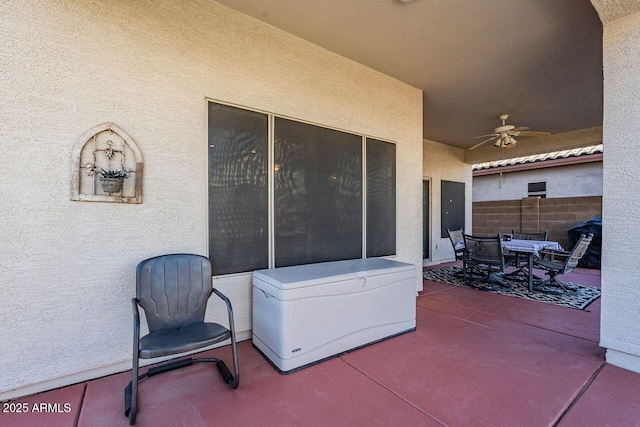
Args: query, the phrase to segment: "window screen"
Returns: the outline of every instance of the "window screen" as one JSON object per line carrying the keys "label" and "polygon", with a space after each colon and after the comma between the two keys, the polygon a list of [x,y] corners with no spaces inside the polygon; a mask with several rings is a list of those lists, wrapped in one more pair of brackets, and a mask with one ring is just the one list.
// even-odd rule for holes
{"label": "window screen", "polygon": [[456,182],[446,181],[441,181],[441,238],[448,238],[447,229],[453,230],[458,229],[464,229],[465,217],[465,184]]}
{"label": "window screen", "polygon": [[[211,102],[209,106],[209,255],[213,265],[213,274],[218,275],[252,271],[256,269],[360,258],[363,254],[363,181],[362,136],[356,135]],[[367,239],[366,256],[371,257],[395,254],[396,238],[396,148],[394,144],[368,138],[366,142],[367,154]],[[273,162],[273,201],[269,199],[269,162]],[[274,247],[273,264],[269,264],[270,244]],[[274,223],[274,228],[269,227],[270,209]],[[273,152],[269,149],[271,141],[269,135],[273,135]]]}
{"label": "window screen", "polygon": [[360,258],[362,253],[362,137],[281,118],[275,118],[274,172],[275,262],[276,267],[319,262]]}
{"label": "window screen", "polygon": [[268,115],[213,103],[209,103],[208,119],[209,169],[209,254],[214,275],[249,271],[268,267],[268,194],[267,179],[268,157]]}
{"label": "window screen", "polygon": [[532,183],[528,183],[528,196],[531,197],[537,197],[546,198],[546,182],[534,182]]}
{"label": "window screen", "polygon": [[396,148],[394,144],[367,138],[366,143],[366,150],[367,222],[367,246],[366,257],[374,257],[392,255],[396,253]]}

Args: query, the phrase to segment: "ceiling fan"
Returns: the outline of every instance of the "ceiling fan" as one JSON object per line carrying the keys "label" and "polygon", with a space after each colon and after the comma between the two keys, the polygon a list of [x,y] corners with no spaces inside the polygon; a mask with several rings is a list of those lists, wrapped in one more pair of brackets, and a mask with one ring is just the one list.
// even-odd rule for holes
{"label": "ceiling fan", "polygon": [[552,133],[546,132],[528,131],[529,127],[516,127],[513,125],[507,125],[506,122],[509,116],[508,114],[502,114],[497,118],[502,121],[502,125],[494,129],[493,133],[476,137],[476,139],[481,138],[490,137],[468,149],[472,150],[490,141],[496,140],[494,146],[501,148],[512,148],[517,142],[514,137],[522,136],[531,137],[548,137]]}

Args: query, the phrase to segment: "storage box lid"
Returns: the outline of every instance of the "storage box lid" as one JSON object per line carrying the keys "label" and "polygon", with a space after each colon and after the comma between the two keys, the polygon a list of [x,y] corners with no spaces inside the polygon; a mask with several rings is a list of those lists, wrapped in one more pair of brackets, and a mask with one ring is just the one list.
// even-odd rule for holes
{"label": "storage box lid", "polygon": [[351,260],[329,262],[259,270],[252,272],[254,277],[281,289],[292,289],[326,283],[379,275],[393,273],[398,271],[415,270],[415,265],[381,258],[368,258]]}

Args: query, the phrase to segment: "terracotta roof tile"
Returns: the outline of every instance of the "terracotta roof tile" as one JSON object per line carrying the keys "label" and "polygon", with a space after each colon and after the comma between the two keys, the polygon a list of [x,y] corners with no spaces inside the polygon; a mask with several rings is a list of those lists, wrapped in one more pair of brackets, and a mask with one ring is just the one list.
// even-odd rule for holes
{"label": "terracotta roof tile", "polygon": [[596,145],[568,150],[564,150],[541,154],[495,161],[481,163],[472,165],[473,170],[487,169],[505,166],[520,164],[531,163],[570,157],[575,157],[594,154],[603,152],[603,144]]}

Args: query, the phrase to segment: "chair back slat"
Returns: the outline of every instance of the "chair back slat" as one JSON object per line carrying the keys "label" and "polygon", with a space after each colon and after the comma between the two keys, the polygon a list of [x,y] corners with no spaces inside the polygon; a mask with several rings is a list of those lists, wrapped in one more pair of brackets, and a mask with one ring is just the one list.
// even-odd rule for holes
{"label": "chair back slat", "polygon": [[464,235],[466,254],[469,260],[473,261],[475,263],[481,263],[496,266],[501,266],[504,270],[504,258],[500,235],[493,237],[483,237],[467,235]]}
{"label": "chair back slat", "polygon": [[522,240],[548,241],[548,230],[543,231],[545,232],[537,233],[527,233],[517,232],[514,230],[512,230],[512,235],[513,239]]}
{"label": "chair back slat", "polygon": [[464,233],[462,228],[457,230],[453,230],[447,229],[447,232],[453,248],[457,260],[462,259],[462,255],[464,251]]}
{"label": "chair back slat", "polygon": [[144,309],[148,325],[150,331],[177,327],[184,325],[203,321],[207,302],[212,292],[211,271],[211,265],[209,259],[203,256],[190,254],[172,254],[155,257],[143,261],[137,266],[136,281],[136,296],[140,305]]}
{"label": "chair back slat", "polygon": [[579,261],[585,254],[591,242],[593,237],[593,233],[590,233],[587,237],[583,233],[579,240],[574,247],[566,261],[564,270],[562,274],[573,271],[577,266]]}

